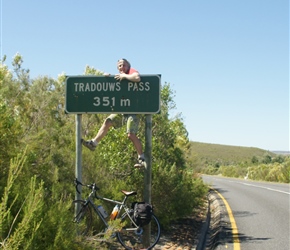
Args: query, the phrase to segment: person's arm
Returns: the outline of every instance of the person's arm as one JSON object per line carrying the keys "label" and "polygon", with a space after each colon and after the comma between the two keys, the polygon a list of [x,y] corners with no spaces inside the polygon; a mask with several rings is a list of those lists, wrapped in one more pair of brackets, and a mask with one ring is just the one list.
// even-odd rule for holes
{"label": "person's arm", "polygon": [[133,82],[139,82],[141,80],[139,72],[135,72],[131,74],[127,74],[123,73],[117,74],[115,75],[115,79],[118,80],[126,79]]}

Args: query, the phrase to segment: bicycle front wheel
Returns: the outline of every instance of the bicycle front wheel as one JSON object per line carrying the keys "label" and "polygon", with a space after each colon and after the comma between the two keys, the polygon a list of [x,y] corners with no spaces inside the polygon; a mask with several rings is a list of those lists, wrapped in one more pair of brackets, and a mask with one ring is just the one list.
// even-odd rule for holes
{"label": "bicycle front wheel", "polygon": [[143,227],[138,228],[138,229],[133,226],[131,220],[127,214],[126,213],[121,217],[122,219],[123,229],[117,233],[117,237],[122,246],[129,250],[134,249],[151,249],[158,243],[160,236],[161,229],[160,228],[160,224],[157,218],[153,213],[152,215],[151,222],[147,225]]}
{"label": "bicycle front wheel", "polygon": [[71,210],[74,214],[73,221],[75,224],[76,234],[84,236],[87,235],[91,227],[92,223],[92,215],[90,207],[86,204],[84,200],[75,200],[72,202],[72,206]]}

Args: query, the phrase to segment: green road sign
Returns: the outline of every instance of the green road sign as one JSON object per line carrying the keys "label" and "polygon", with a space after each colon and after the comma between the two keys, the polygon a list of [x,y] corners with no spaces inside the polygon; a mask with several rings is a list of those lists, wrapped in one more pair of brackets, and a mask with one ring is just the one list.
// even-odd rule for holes
{"label": "green road sign", "polygon": [[127,80],[118,81],[114,79],[114,76],[107,77],[103,76],[68,76],[66,80],[66,112],[78,114],[87,113],[107,113],[138,114],[149,114],[158,113],[160,109],[160,75],[141,75],[141,81],[137,83],[131,82]]}

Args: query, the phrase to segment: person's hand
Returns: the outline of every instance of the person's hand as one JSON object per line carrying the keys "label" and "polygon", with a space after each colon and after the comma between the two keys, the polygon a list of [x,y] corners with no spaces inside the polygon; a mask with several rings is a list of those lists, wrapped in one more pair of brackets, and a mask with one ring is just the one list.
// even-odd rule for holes
{"label": "person's hand", "polygon": [[117,80],[121,81],[121,80],[126,78],[126,74],[122,73],[118,74],[116,74],[114,78]]}

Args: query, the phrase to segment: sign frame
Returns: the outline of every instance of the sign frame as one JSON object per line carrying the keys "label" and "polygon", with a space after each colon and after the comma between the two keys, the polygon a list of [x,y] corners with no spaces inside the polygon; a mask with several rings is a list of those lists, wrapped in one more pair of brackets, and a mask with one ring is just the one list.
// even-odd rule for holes
{"label": "sign frame", "polygon": [[155,114],[160,112],[161,102],[160,104],[161,88],[161,74],[140,74],[141,81],[136,83],[126,80],[117,81],[113,76],[79,75],[67,76],[65,84],[65,112],[69,114],[97,114],[101,113],[124,114]]}

